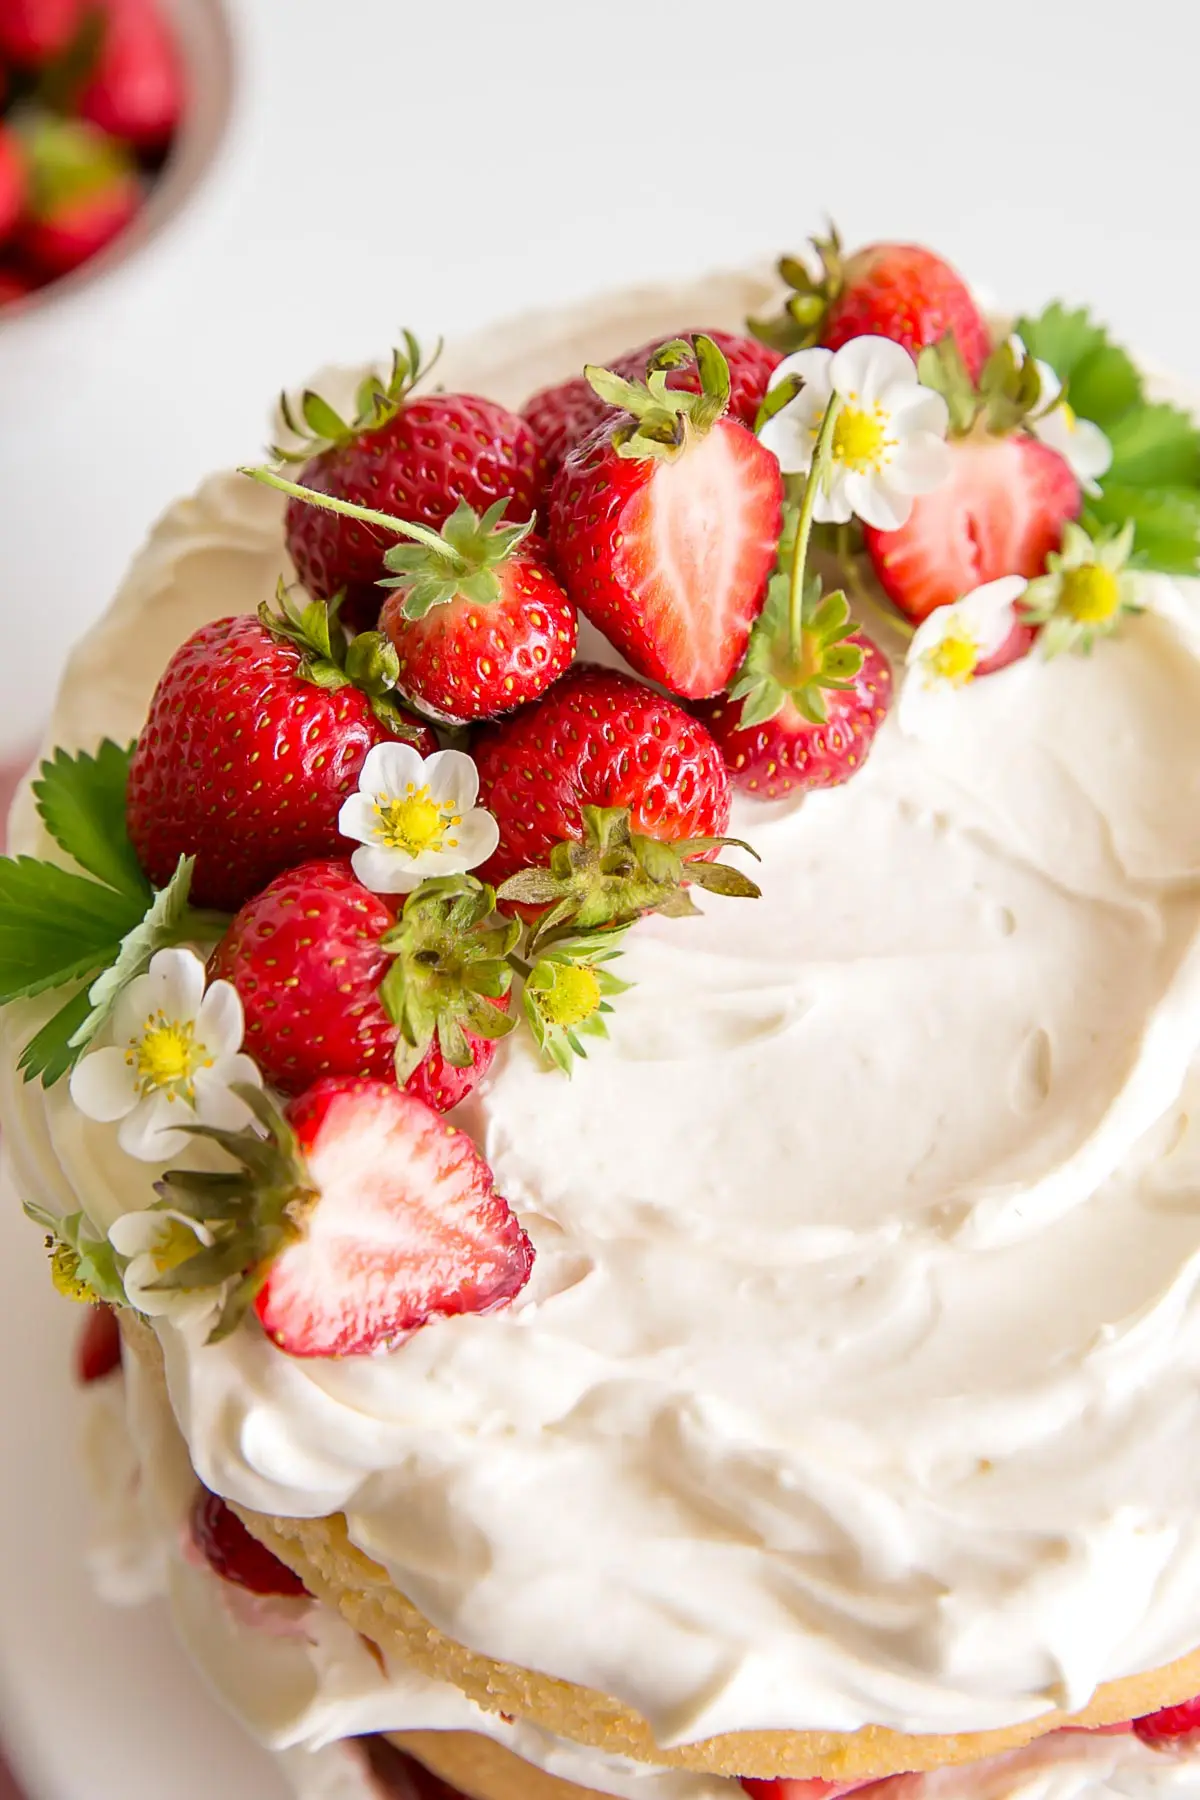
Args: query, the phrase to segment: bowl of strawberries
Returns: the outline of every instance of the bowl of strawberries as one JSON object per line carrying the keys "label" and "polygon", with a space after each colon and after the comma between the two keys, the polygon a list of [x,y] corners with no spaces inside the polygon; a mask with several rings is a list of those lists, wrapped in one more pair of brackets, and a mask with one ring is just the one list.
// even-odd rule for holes
{"label": "bowl of strawberries", "polygon": [[227,80],[213,81],[214,65],[225,64],[223,22],[213,0],[0,0],[0,329],[20,312],[71,289],[135,249],[174,213],[212,146],[218,124]]}

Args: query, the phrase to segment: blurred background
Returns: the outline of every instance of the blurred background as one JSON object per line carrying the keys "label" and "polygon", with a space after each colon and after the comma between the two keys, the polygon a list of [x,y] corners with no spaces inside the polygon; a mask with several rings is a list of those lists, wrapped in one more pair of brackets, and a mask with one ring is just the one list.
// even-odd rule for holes
{"label": "blurred background", "polygon": [[1150,360],[1199,377],[1195,92],[1198,14],[1160,0],[1129,6],[1017,0],[1002,9],[941,0],[828,6],[796,0],[579,0],[161,0],[175,21],[185,65],[188,104],[166,170],[139,219],[94,263],[0,318],[0,606],[10,627],[0,668],[0,756],[15,757],[34,738],[68,643],[105,604],[150,520],[210,468],[257,452],[273,394],[331,360],[370,357],[389,346],[399,325],[455,335],[531,307],[550,306],[612,286],[764,258],[797,246],[830,212],[852,243],[887,234],[927,241],[1005,305],[1084,297]]}

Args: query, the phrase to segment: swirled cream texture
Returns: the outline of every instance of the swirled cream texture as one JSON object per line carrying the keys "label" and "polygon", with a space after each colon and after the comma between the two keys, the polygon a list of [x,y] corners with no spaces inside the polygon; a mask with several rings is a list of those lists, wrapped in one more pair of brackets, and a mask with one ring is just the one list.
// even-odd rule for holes
{"label": "swirled cream texture", "polygon": [[[1097,1683],[1167,1663],[1200,1641],[1200,1326],[1200,714],[1200,600],[1193,588],[1156,581],[1149,610],[1089,656],[1027,661],[963,692],[952,730],[924,743],[888,724],[856,780],[791,808],[739,804],[733,826],[762,853],[760,902],[705,897],[701,920],[645,922],[632,932],[612,1034],[566,1082],[512,1038],[463,1116],[537,1244],[534,1283],[510,1312],[431,1325],[390,1356],[346,1363],[291,1362],[249,1327],[216,1349],[162,1326],[172,1401],[200,1475],[222,1494],[270,1513],[346,1512],[351,1535],[440,1628],[480,1652],[603,1689],[647,1715],[665,1745],[750,1728],[983,1730],[1085,1702]],[[284,562],[276,497],[227,476],[172,511],[139,559],[113,613],[76,653],[52,736],[70,744],[133,735],[167,655],[197,623],[268,599]],[[24,1191],[106,1222],[149,1197],[155,1172],[121,1156],[112,1133],[11,1075],[13,1045],[32,1021],[9,1019],[3,1116]],[[720,296],[671,309],[732,319]],[[38,845],[27,801],[16,822],[19,849]],[[544,372],[512,365],[511,399]]]}

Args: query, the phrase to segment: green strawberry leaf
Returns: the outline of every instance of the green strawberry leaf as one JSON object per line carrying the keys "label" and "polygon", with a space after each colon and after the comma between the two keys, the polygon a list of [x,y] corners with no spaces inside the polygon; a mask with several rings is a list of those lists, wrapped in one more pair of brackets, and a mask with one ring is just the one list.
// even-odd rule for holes
{"label": "green strawberry leaf", "polygon": [[1079,416],[1093,421],[1109,434],[1125,414],[1143,404],[1143,386],[1141,377],[1127,352],[1106,341],[1077,364],[1069,378],[1068,401]]}
{"label": "green strawberry leaf", "polygon": [[1072,379],[1076,370],[1084,360],[1105,346],[1107,338],[1104,328],[1093,322],[1086,308],[1068,309],[1061,301],[1054,301],[1036,318],[1024,316],[1017,320],[1015,328],[1029,355],[1050,365],[1064,383]]}
{"label": "green strawberry leaf", "polygon": [[19,1060],[19,1066],[27,1082],[40,1077],[43,1087],[49,1088],[64,1076],[77,1059],[78,1052],[73,1046],[74,1038],[91,1011],[91,1002],[88,989],[84,987],[55,1012],[25,1047]]}
{"label": "green strawberry leaf", "polygon": [[134,979],[146,972],[153,956],[159,949],[180,943],[189,919],[189,897],[195,858],[182,856],[167,887],[155,893],[146,914],[123,939],[116,960],[101,972],[89,990],[89,1012],[69,1039],[74,1061],[106,1024],[121,993]]}
{"label": "green strawberry leaf", "polygon": [[1139,407],[1113,423],[1108,433],[1113,452],[1113,462],[1105,481],[1105,485],[1200,489],[1200,430],[1186,413],[1170,404],[1156,403]]}
{"label": "green strawberry leaf", "polygon": [[26,857],[0,859],[0,1004],[34,995],[92,973],[116,958],[123,938],[140,922],[145,899],[103,886],[50,864]]}
{"label": "green strawberry leaf", "polygon": [[1087,499],[1081,523],[1094,537],[1103,530],[1115,531],[1131,519],[1135,526],[1133,561],[1135,565],[1169,574],[1186,576],[1200,574],[1200,489],[1127,486],[1105,483],[1100,494]]}
{"label": "green strawberry leaf", "polygon": [[152,892],[127,835],[125,816],[126,789],[133,745],[123,749],[106,738],[94,756],[82,751],[73,756],[59,748],[41,767],[39,778],[33,785],[38,811],[50,834],[80,867],[111,888],[138,898],[145,906]]}

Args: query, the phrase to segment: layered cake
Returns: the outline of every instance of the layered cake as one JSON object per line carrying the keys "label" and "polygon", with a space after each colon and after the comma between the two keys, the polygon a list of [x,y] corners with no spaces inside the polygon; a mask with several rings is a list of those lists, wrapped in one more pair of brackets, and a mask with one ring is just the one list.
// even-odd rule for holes
{"label": "layered cake", "polygon": [[156,526],[109,613],[74,652],[39,767],[18,799],[0,879],[3,1137],[15,1194],[46,1236],[56,1283],[85,1304],[97,1581],[118,1600],[164,1594],[200,1670],[306,1795],[653,1800],[1003,1800],[1200,1793],[1200,1300],[1200,608],[1200,439],[1182,395],[1151,381],[1083,307],[986,320],[959,276],[929,250],[881,244],[848,256],[833,236],[779,271],[624,297],[446,351],[432,371],[411,337],[381,371],[328,375],[282,406],[270,463],[214,477]]}

